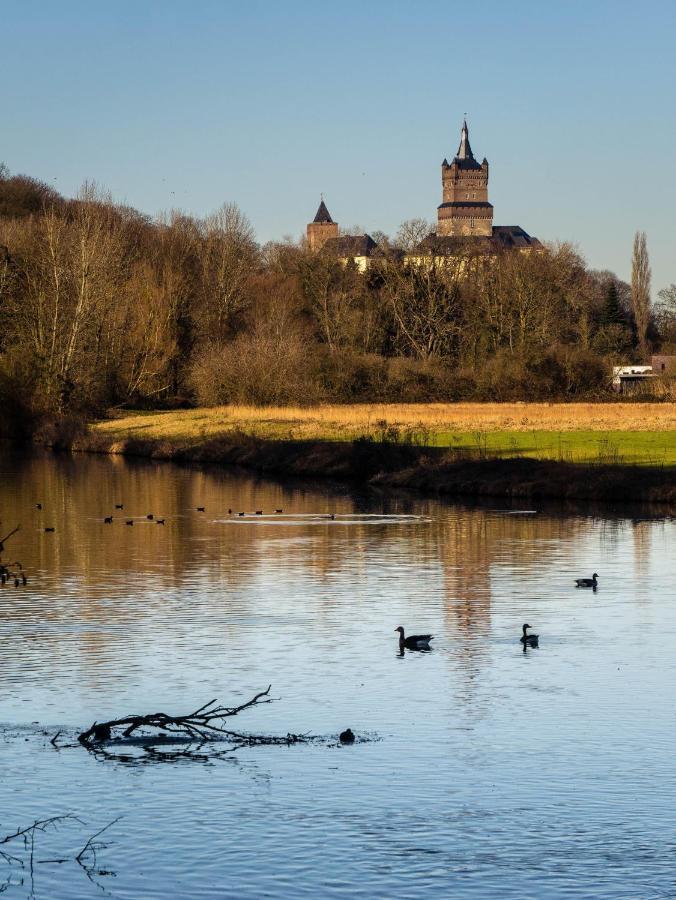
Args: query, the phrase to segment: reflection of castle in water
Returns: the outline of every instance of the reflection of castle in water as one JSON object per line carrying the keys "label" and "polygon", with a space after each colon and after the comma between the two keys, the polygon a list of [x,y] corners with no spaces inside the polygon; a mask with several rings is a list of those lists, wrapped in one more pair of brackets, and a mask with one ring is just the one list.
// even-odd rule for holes
{"label": "reflection of castle in water", "polygon": [[[189,470],[169,465],[91,457],[50,457],[27,460],[18,471],[11,491],[3,496],[2,519],[23,522],[12,551],[32,569],[30,603],[18,604],[7,590],[0,597],[0,619],[6,622],[55,624],[41,633],[40,642],[55,661],[61,653],[79,654],[91,679],[119,652],[126,667],[142,666],[153,640],[153,623],[169,615],[177,630],[176,642],[188,645],[195,620],[219,616],[219,640],[255,640],[255,629],[237,630],[243,620],[255,623],[262,607],[279,615],[291,614],[337,626],[355,596],[363,606],[354,610],[358,618],[365,613],[374,581],[416,620],[422,599],[442,615],[452,640],[464,651],[457,664],[473,672],[482,665],[481,640],[490,632],[494,583],[497,569],[527,570],[555,553],[560,542],[594,527],[591,520],[545,516],[520,517],[473,509],[453,509],[434,501],[347,495],[229,475],[224,469]],[[302,515],[331,513],[343,514],[376,512],[430,514],[425,524],[402,521],[385,524],[356,519],[347,527],[338,521],[303,519]],[[227,509],[273,511],[280,508],[301,515],[296,521],[229,520]],[[127,529],[122,518],[149,514],[166,518],[165,528],[144,520]],[[111,527],[102,524],[117,502],[125,502]],[[400,622],[387,622],[387,607],[378,609],[384,634]],[[68,632],[74,602],[79,626],[76,632]],[[48,522],[58,529],[47,535],[40,527]],[[28,642],[16,652],[34,652]],[[42,501],[43,511],[35,511],[35,501]],[[197,514],[196,507],[205,505],[207,513]]]}

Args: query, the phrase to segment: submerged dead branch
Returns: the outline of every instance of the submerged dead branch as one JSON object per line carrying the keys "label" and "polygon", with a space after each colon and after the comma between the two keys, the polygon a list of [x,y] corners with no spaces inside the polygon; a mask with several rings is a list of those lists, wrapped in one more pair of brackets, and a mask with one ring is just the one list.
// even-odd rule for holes
{"label": "submerged dead branch", "polygon": [[[36,820],[30,826],[22,827],[0,839],[0,858],[9,866],[28,873],[30,889],[30,897],[34,896],[35,864],[61,864],[73,859],[85,873],[89,880],[98,886],[103,886],[95,879],[99,876],[115,874],[109,870],[99,869],[97,865],[97,852],[110,845],[97,839],[122,817],[120,816],[114,819],[90,837],[76,856],[52,859],[36,859],[35,834],[45,832],[51,828],[57,828],[67,822],[74,822],[84,826],[83,820],[71,813]],[[7,845],[13,842],[18,842],[23,845],[23,856],[1,849],[2,845]],[[0,888],[0,893],[12,886],[12,875]],[[20,884],[24,883],[22,876]]]}
{"label": "submerged dead branch", "polygon": [[222,727],[225,720],[253,706],[271,702],[273,698],[269,698],[270,684],[267,689],[258,693],[254,697],[238,706],[232,707],[217,705],[218,701],[214,699],[189,714],[174,716],[159,712],[143,715],[134,715],[103,722],[96,722],[87,730],[78,736],[80,743],[88,747],[97,742],[110,741],[115,735],[113,729],[124,728],[121,737],[128,738],[139,728],[156,730],[165,735],[180,735],[204,741],[219,735],[242,737]]}

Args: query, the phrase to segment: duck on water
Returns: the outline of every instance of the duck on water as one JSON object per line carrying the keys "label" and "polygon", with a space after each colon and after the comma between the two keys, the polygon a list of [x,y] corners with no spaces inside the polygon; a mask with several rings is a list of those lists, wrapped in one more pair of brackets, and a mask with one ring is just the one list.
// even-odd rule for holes
{"label": "duck on water", "polygon": [[591,578],[579,578],[575,580],[576,586],[579,587],[591,588],[596,589],[598,580],[598,574],[594,572]]}
{"label": "duck on water", "polygon": [[399,648],[402,653],[404,649],[425,651],[431,649],[429,645],[433,637],[431,634],[405,636],[404,628],[399,626],[394,630],[399,633]]}
{"label": "duck on water", "polygon": [[524,645],[524,649],[528,647],[538,648],[539,644],[539,635],[533,634],[528,634],[527,631],[531,626],[526,622],[522,627],[523,634],[519,641]]}

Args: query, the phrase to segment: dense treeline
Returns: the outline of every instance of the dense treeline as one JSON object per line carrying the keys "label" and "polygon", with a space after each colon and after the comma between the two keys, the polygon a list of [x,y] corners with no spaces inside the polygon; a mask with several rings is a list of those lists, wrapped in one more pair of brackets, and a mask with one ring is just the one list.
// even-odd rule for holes
{"label": "dense treeline", "polygon": [[[6,418],[31,413],[76,411],[90,414],[112,405],[249,402],[271,404],[374,400],[407,401],[564,398],[607,394],[611,363],[638,358],[639,347],[676,347],[676,287],[663,292],[664,303],[658,313],[642,308],[638,329],[630,288],[611,273],[590,271],[570,245],[553,246],[534,254],[505,253],[490,259],[473,253],[470,244],[444,265],[404,265],[392,241],[365,275],[326,256],[310,254],[300,241],[258,245],[247,218],[231,203],[202,220],[177,213],[155,222],[86,184],[76,200],[65,200],[45,185],[24,176],[12,177],[0,166],[0,386]],[[409,222],[399,235],[402,244],[411,228]]]}

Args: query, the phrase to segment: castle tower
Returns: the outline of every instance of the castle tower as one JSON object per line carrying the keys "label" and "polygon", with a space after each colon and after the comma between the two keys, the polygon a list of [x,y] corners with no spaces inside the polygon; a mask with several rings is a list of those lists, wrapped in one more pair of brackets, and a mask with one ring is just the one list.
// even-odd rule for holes
{"label": "castle tower", "polygon": [[438,223],[437,234],[443,236],[479,236],[483,237],[492,235],[493,206],[488,201],[488,183],[489,167],[486,158],[480,165],[474,157],[470,145],[466,120],[462,127],[460,144],[456,155],[450,165],[445,158],[442,164],[443,201],[438,208]]}
{"label": "castle tower", "polygon": [[307,224],[307,238],[309,249],[314,252],[319,251],[329,238],[337,238],[339,234],[339,229],[338,224],[333,221],[325,204],[322,198],[313,222]]}

